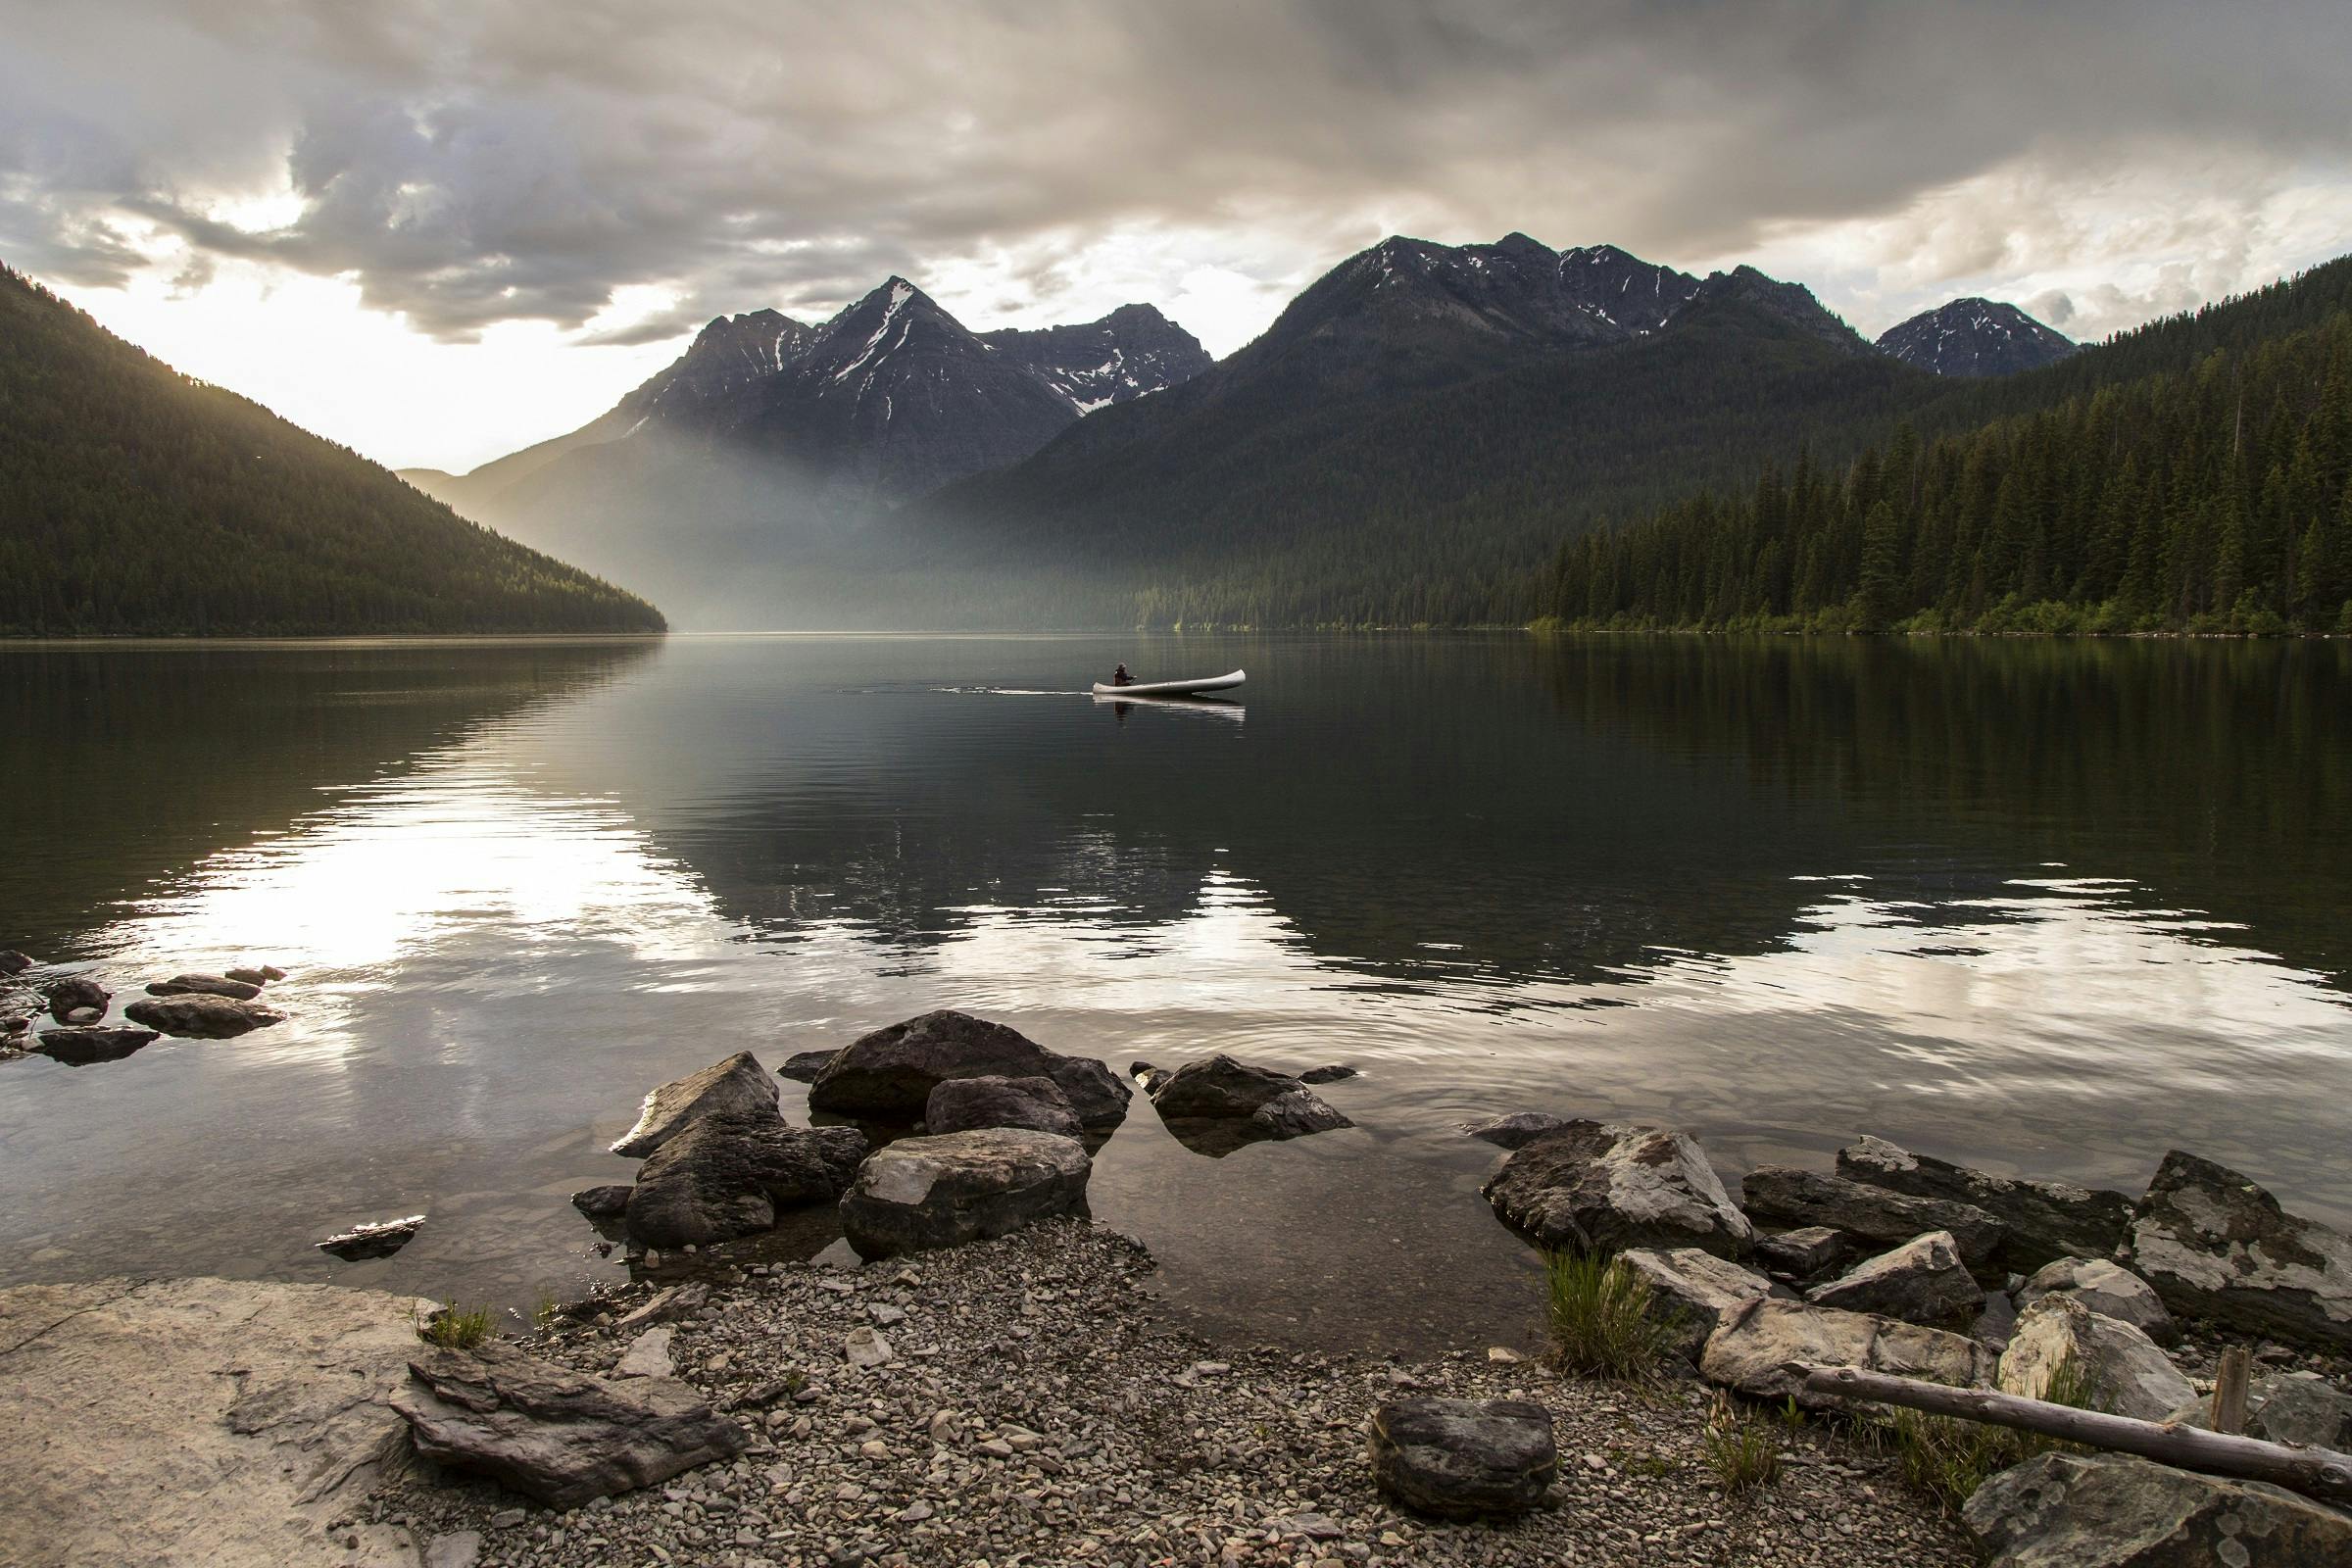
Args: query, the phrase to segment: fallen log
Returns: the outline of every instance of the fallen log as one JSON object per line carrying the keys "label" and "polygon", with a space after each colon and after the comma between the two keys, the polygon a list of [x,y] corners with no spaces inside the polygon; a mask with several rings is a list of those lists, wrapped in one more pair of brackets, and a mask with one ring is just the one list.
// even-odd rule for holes
{"label": "fallen log", "polygon": [[2322,1448],[2284,1445],[2083,1409],[1984,1389],[1962,1389],[1850,1367],[1805,1367],[1805,1393],[1861,1399],[2034,1432],[2094,1447],[2140,1455],[2180,1469],[2273,1484],[2336,1505],[2352,1503],[2352,1456]]}

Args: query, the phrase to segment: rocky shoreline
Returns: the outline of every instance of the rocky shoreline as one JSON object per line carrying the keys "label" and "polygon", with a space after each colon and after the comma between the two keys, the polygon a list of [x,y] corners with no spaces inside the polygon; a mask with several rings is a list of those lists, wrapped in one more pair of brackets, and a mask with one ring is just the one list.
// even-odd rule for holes
{"label": "rocky shoreline", "polygon": [[[135,1433],[107,1378],[107,1353],[177,1365],[173,1386],[230,1380],[216,1421],[276,1471],[223,1531],[297,1533],[327,1561],[434,1568],[642,1562],[806,1568],[818,1564],[1519,1563],[1996,1564],[2055,1568],[2352,1561],[2352,1512],[2279,1489],[2045,1444],[1983,1447],[1945,1475],[1931,1448],[1973,1444],[1852,1405],[1809,1377],[1835,1367],[2086,1407],[2176,1431],[2200,1424],[2339,1455],[2352,1446],[2352,1238],[2286,1211],[2246,1176],[2174,1150],[2140,1197],[1974,1171],[1866,1136],[1838,1152],[1834,1172],[1765,1167],[1727,1187],[1695,1141],[1672,1129],[1519,1112],[1462,1130],[1503,1150],[1483,1191],[1497,1220],[1547,1254],[1552,1359],[1470,1344],[1417,1364],[1204,1341],[1154,1322],[1145,1250],[1087,1218],[1091,1158],[1143,1098],[1186,1146],[1208,1155],[1353,1125],[1314,1091],[1350,1074],[1339,1063],[1294,1075],[1218,1056],[1120,1073],[960,1012],[933,1012],[785,1063],[824,1125],[788,1125],[776,1077],[745,1051],[652,1091],[613,1154],[642,1160],[634,1180],[581,1191],[573,1203],[632,1264],[625,1290],[541,1312],[535,1333],[502,1341],[489,1314],[357,1293],[184,1280],[0,1293],[1,1361],[21,1384],[0,1410],[35,1427],[76,1404]],[[219,1328],[244,1298],[250,1322],[312,1311],[344,1321],[333,1346],[267,1372]],[[1,1503],[56,1507],[84,1461],[47,1441]],[[170,1005],[247,1006],[266,977],[180,976],[148,988]],[[832,1224],[856,1259],[776,1262],[760,1246],[793,1226]],[[357,1227],[318,1244],[345,1258],[394,1252],[426,1221],[415,1215]],[[134,1511],[74,1548],[0,1562],[109,1562],[143,1528]],[[87,980],[44,988],[56,1018],[109,1004]],[[2214,1387],[2226,1352],[2247,1364],[2242,1409]],[[129,1435],[102,1474],[155,1459]]]}

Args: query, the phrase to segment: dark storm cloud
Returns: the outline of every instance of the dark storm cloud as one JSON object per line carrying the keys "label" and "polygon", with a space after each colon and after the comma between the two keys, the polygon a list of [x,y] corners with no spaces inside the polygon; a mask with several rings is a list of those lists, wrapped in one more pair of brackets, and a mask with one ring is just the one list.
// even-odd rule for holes
{"label": "dark storm cloud", "polygon": [[[1461,238],[1522,228],[1560,245],[1607,239],[1671,261],[1731,254],[1792,225],[1896,214],[1926,193],[2021,162],[2051,172],[2223,155],[2253,171],[2342,170],[2352,149],[2341,64],[2352,55],[2352,6],[2105,0],[2006,4],[1513,4],[1495,0],[1294,0],[1290,4],[947,0],[847,7],[783,0],[367,0],[0,1],[0,255],[70,282],[117,283],[172,235],[199,257],[255,257],[357,281],[367,302],[448,338],[513,318],[579,325],[631,283],[675,286],[681,304],[604,340],[647,341],[725,309],[825,310],[883,276],[985,254],[1017,254],[1010,276],[1041,296],[1102,235],[1139,225],[1278,236],[1330,261],[1393,222]],[[1983,234],[1942,232],[1927,271],[2070,240],[2062,218],[2022,203],[1986,218]],[[294,201],[257,220],[235,198],[290,187]]]}

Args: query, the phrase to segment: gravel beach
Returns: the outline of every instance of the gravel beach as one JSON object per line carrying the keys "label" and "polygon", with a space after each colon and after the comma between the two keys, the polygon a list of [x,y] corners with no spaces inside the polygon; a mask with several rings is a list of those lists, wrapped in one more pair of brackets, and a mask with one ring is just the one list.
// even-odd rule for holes
{"label": "gravel beach", "polygon": [[[1693,1382],[1641,1390],[1566,1378],[1475,1345],[1413,1364],[1205,1342],[1154,1324],[1150,1258],[1134,1242],[1086,1221],[1056,1219],[1002,1240],[856,1268],[792,1262],[713,1282],[708,1300],[664,1327],[675,1373],[759,1434],[745,1456],[565,1514],[539,1509],[478,1480],[410,1481],[379,1491],[354,1523],[406,1523],[435,1568],[818,1565],[1272,1564],[1887,1565],[1938,1568],[1977,1560],[1963,1531],[1893,1478],[1887,1460],[1818,1424],[1784,1432],[1780,1477],[1739,1498],[1722,1494],[1702,1454],[1710,1395]],[[1506,1526],[1438,1524],[1395,1508],[1373,1490],[1363,1425],[1380,1401],[1408,1395],[1529,1398],[1553,1412],[1562,1465],[1546,1506]],[[638,1366],[662,1363],[661,1329],[614,1321],[655,1297],[641,1284],[609,1299],[607,1313],[529,1337],[530,1350],[581,1370],[610,1373],[634,1345]]]}

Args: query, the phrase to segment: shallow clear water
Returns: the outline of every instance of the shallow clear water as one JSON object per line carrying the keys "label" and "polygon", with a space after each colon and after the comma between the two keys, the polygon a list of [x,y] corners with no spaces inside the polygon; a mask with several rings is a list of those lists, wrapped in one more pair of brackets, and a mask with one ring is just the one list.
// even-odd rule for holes
{"label": "shallow clear water", "polygon": [[[1291,1068],[1343,1060],[1364,1074],[1324,1092],[1359,1128],[1208,1158],[1177,1145],[1143,1099],[1097,1160],[1095,1211],[1152,1246],[1179,1309],[1254,1336],[1385,1346],[1522,1339],[1533,1302],[1532,1263],[1475,1194],[1494,1152],[1454,1131],[1462,1119],[1520,1108],[1661,1120],[1698,1134],[1727,1177],[1875,1132],[1936,1154],[2136,1191],[2173,1145],[2237,1165],[2309,1213],[2350,1219],[2352,777],[2352,648],[2241,646],[1184,637],[672,639],[663,644],[13,649],[0,653],[10,780],[0,797],[0,944],[96,969],[129,999],[143,980],[251,958],[283,964],[289,1024],[230,1043],[163,1042],[119,1064],[0,1063],[0,1281],[172,1270],[365,1283],[519,1305],[612,1274],[566,1196],[632,1168],[605,1152],[649,1086],[748,1046],[769,1063],[936,1005],[983,1012],[1062,1051],[1170,1064],[1213,1050]],[[1110,708],[1074,693],[1122,659],[1143,677],[1250,668],[1239,709]],[[392,1260],[339,1264],[307,1244],[353,1221],[419,1211],[428,1227]]]}

